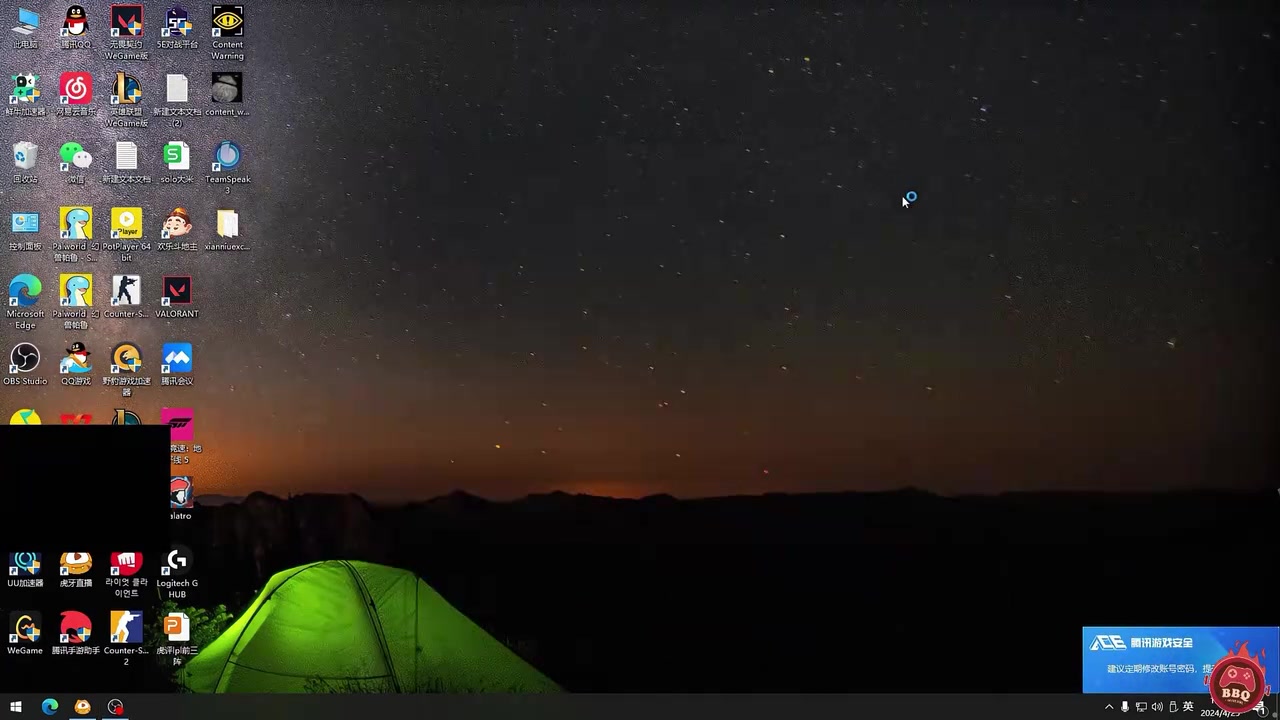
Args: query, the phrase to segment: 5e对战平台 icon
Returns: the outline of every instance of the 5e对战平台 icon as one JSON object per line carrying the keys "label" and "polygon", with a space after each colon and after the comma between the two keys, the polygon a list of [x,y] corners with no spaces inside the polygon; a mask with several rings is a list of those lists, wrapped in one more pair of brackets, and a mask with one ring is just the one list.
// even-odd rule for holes
{"label": "5e\u5bf9\u6218\u5e73\u53f0 icon", "polygon": [[165,13],[164,25],[161,30],[161,37],[170,38],[181,38],[190,36],[194,30],[194,25],[190,18],[189,10],[181,6],[175,5],[168,8]]}

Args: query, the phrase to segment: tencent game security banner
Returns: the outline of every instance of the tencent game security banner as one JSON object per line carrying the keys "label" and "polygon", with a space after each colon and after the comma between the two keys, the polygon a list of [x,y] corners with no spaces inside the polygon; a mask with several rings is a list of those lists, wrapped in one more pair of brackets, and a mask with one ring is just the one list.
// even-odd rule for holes
{"label": "tencent game security banner", "polygon": [[1280,691],[1280,627],[1116,627],[1084,627],[1082,635],[1083,669],[1083,692],[1139,694],[1172,693],[1206,693],[1209,689],[1206,680],[1225,658],[1247,658],[1262,671],[1263,681],[1256,683],[1258,690]]}

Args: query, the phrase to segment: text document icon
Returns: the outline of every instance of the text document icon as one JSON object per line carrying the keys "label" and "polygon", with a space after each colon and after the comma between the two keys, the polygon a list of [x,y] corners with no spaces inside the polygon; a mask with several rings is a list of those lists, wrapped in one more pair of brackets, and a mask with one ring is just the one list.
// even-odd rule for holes
{"label": "text document icon", "polygon": [[189,90],[189,85],[187,76],[183,74],[166,74],[166,101],[170,103],[184,103],[188,102]]}
{"label": "text document icon", "polygon": [[136,170],[138,166],[137,160],[138,150],[136,143],[128,141],[120,141],[116,143],[116,170]]}
{"label": "text document icon", "polygon": [[235,210],[227,209],[219,209],[217,212],[217,234],[221,237],[227,238],[238,237],[238,214]]}

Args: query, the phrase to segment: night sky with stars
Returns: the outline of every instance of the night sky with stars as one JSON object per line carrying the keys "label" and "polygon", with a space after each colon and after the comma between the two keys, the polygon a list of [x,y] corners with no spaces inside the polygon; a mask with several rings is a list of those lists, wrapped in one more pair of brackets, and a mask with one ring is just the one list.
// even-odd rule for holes
{"label": "night sky with stars", "polygon": [[[161,274],[192,274],[199,320],[101,320],[79,335],[48,319],[30,334],[5,323],[4,346],[30,339],[45,349],[49,389],[0,389],[8,407],[106,416],[122,403],[119,388],[59,388],[55,366],[64,342],[85,341],[102,363],[119,340],[195,342],[194,387],[141,389],[125,406],[154,419],[162,406],[194,408],[201,452],[190,465],[199,493],[352,491],[374,498],[425,498],[458,488],[494,499],[555,490],[624,496],[918,488],[947,493],[1068,488],[1145,489],[1258,486],[1273,467],[1277,206],[1277,12],[1273,3],[1047,3],[1014,9],[995,3],[884,3],[754,8],[732,4],[447,4],[397,1],[308,4],[246,1],[245,62],[216,62],[200,51],[154,50],[146,62],[105,59],[107,2],[87,3],[94,51],[60,50],[55,32],[68,3],[23,2],[42,14],[41,49],[0,51],[8,70],[38,72],[54,87],[63,69],[135,73],[157,108],[167,72],[191,73],[193,107],[206,107],[210,72],[243,71],[247,118],[190,118],[182,128],[112,129],[100,118],[5,118],[7,134],[50,150],[74,135],[108,167],[116,138],[137,139],[149,175],[165,176],[158,149],[172,135],[191,143],[195,168],[224,137],[244,146],[247,187],[184,186],[108,187],[92,172],[78,195],[45,164],[38,187],[3,186],[3,208],[54,214],[67,202],[140,203],[153,233],[170,207],[188,207],[207,242],[218,207],[237,208],[248,252],[147,253],[124,265],[107,255],[86,272],[139,272],[155,294]],[[44,253],[0,251],[6,274],[68,272]],[[209,42],[207,5],[190,6],[201,43]],[[170,3],[147,3],[154,28]]]}

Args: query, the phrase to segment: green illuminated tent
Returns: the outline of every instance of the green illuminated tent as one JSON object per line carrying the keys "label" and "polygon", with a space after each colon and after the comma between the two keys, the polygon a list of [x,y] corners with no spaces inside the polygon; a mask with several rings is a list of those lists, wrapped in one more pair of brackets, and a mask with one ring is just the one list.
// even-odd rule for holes
{"label": "green illuminated tent", "polygon": [[555,684],[459,612],[413,573],[389,567],[354,561],[322,561],[274,574],[249,609],[220,636],[188,662],[179,678],[187,690],[200,693],[366,692],[447,693],[490,692],[559,692]]}

